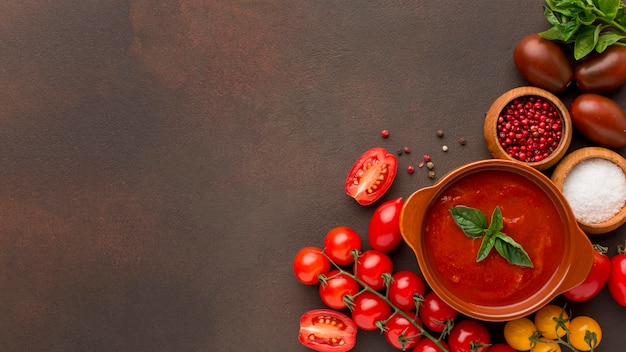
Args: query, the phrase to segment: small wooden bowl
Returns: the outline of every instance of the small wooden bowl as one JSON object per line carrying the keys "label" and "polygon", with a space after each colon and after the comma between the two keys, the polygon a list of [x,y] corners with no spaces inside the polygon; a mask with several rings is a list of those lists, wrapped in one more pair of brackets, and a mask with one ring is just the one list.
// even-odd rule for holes
{"label": "small wooden bowl", "polygon": [[[552,180],[559,190],[562,191],[565,180],[568,174],[572,168],[582,161],[593,158],[602,158],[611,161],[621,168],[626,175],[626,159],[614,151],[600,147],[585,147],[570,153],[556,166],[551,177]],[[617,214],[610,219],[599,223],[586,223],[577,219],[580,228],[588,234],[603,234],[615,230],[626,222],[626,204]]]}
{"label": "small wooden bowl", "polygon": [[[553,94],[543,89],[529,86],[525,86],[512,89],[506,92],[496,99],[491,106],[486,115],[484,123],[484,136],[488,149],[494,158],[509,160],[526,164],[538,170],[543,171],[555,165],[566,153],[571,142],[573,132],[571,119],[567,108],[560,99]],[[504,108],[513,100],[525,96],[535,96],[540,97],[548,101],[558,110],[562,123],[562,136],[558,146],[548,157],[540,161],[534,162],[528,162],[519,160],[507,154],[507,153],[499,143],[497,127],[498,119]]]}

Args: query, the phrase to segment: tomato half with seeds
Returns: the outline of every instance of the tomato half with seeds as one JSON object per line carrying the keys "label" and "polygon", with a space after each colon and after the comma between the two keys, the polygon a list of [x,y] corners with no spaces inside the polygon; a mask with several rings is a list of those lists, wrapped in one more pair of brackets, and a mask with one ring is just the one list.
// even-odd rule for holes
{"label": "tomato half with seeds", "polygon": [[356,200],[361,205],[368,205],[373,203],[384,195],[390,187],[394,180],[397,173],[397,157],[381,147],[375,147],[362,154],[352,167],[345,181],[345,190],[348,195]]}
{"label": "tomato half with seeds", "polygon": [[357,327],[353,320],[338,311],[325,309],[314,309],[303,314],[300,320],[299,341],[305,346],[314,350],[322,352],[345,352],[350,350],[355,346],[356,342]]}

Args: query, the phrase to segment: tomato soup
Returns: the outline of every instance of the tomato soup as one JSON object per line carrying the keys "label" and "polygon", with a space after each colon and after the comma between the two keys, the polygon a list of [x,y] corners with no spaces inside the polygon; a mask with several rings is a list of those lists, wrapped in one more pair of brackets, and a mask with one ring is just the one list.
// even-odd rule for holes
{"label": "tomato soup", "polygon": [[[548,282],[559,265],[564,252],[565,232],[561,215],[550,198],[537,184],[513,172],[489,170],[489,172],[477,172],[466,176],[456,181],[442,191],[427,213],[423,233],[428,262],[444,285],[465,301],[484,306],[500,306],[516,303],[529,297]],[[497,205],[501,208],[504,226],[501,231],[511,237],[525,249],[533,264],[532,268],[519,266],[511,264],[494,249],[485,260],[475,262],[482,238],[474,239],[468,238],[456,224],[449,209],[458,205],[462,205],[482,210],[490,223],[491,215]]]}

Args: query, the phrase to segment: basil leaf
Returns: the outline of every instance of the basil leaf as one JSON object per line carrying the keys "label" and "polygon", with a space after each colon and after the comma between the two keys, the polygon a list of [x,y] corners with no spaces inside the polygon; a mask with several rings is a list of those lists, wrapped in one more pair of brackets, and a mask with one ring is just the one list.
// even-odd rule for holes
{"label": "basil leaf", "polygon": [[498,206],[497,205],[493,212],[491,218],[491,222],[487,231],[488,233],[493,234],[494,234],[500,231],[503,227],[503,219],[500,207]]}
{"label": "basil leaf", "polygon": [[602,29],[601,24],[596,26],[586,26],[580,29],[574,45],[574,56],[577,61],[589,54],[595,47],[598,40],[600,30]]}
{"label": "basil leaf", "polygon": [[494,233],[489,233],[489,234],[484,237],[483,237],[480,248],[479,249],[477,255],[476,262],[479,262],[483,260],[487,257],[494,246],[495,243],[497,238]]}
{"label": "basil leaf", "polygon": [[455,222],[469,238],[479,238],[484,234],[487,227],[487,220],[485,214],[481,211],[474,208],[463,206],[457,206],[449,209]]}
{"label": "basil leaf", "polygon": [[538,33],[541,37],[548,40],[559,41],[565,41],[565,36],[564,25],[556,25],[543,32]]}
{"label": "basil leaf", "polygon": [[525,267],[534,267],[530,258],[526,251],[522,248],[523,247],[510,237],[503,233],[499,232],[494,234],[495,240],[494,246],[500,255],[506,259],[509,263]]}
{"label": "basil leaf", "polygon": [[595,0],[594,2],[596,7],[604,14],[603,19],[607,21],[612,21],[616,16],[621,3],[621,0]]}
{"label": "basil leaf", "polygon": [[620,35],[616,33],[610,32],[606,32],[600,34],[595,48],[598,53],[602,53],[607,47],[614,44],[623,39],[626,39],[626,36]]}
{"label": "basil leaf", "polygon": [[579,22],[582,24],[587,25],[591,25],[596,20],[596,16],[593,12],[589,11],[582,11],[578,13],[577,18],[577,22]]}
{"label": "basil leaf", "polygon": [[543,6],[544,11],[544,15],[546,19],[551,26],[555,26],[561,24],[560,16],[559,16],[547,6]]}

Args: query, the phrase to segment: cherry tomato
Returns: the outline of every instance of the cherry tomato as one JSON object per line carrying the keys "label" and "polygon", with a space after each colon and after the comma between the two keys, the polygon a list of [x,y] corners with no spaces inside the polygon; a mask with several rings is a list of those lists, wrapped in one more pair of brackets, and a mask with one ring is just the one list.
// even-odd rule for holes
{"label": "cherry tomato", "polygon": [[415,300],[416,296],[424,297],[426,288],[423,279],[417,274],[408,270],[402,270],[393,274],[391,282],[388,289],[388,296],[393,305],[404,310],[412,310],[416,308]]}
{"label": "cherry tomato", "polygon": [[515,65],[520,73],[527,81],[533,85],[556,93],[565,91],[572,81],[574,76],[572,67],[568,58],[558,44],[552,41],[542,38],[537,34],[530,34],[519,41],[514,50],[513,58]]}
{"label": "cherry tomato", "polygon": [[487,352],[491,341],[489,332],[485,326],[476,320],[464,320],[458,321],[453,327],[448,338],[448,343],[451,352]]}
{"label": "cherry tomato", "polygon": [[402,198],[398,198],[386,202],[380,205],[375,211],[370,219],[368,231],[368,239],[371,247],[382,252],[389,252],[402,242],[402,236],[400,230],[400,215],[402,207]]}
{"label": "cherry tomato", "polygon": [[[406,351],[407,350],[414,347],[421,338],[421,331],[409,320],[399,314],[394,314],[385,325],[384,333],[387,340],[392,346],[400,350]],[[415,312],[403,312],[412,318],[415,314]],[[422,326],[420,319],[415,317],[415,322],[420,326]]]}
{"label": "cherry tomato", "polygon": [[492,344],[487,350],[487,352],[516,352],[513,348],[506,344],[502,343],[495,343],[497,344]]}
{"label": "cherry tomato", "polygon": [[620,148],[626,146],[626,114],[620,105],[609,98],[598,94],[588,93],[580,95],[574,99],[570,106],[569,111],[574,127],[584,136],[591,141],[603,146],[611,148]]}
{"label": "cherry tomato", "polygon": [[381,298],[373,293],[368,291],[366,291],[355,297],[352,312],[352,318],[359,329],[366,331],[372,331],[378,329],[376,322],[386,320],[392,313],[390,305]]}
{"label": "cherry tomato", "polygon": [[357,277],[375,290],[379,290],[385,287],[385,283],[384,274],[388,274],[390,277],[393,270],[393,263],[389,256],[382,252],[374,250],[367,250],[358,257],[355,267]]}
{"label": "cherry tomato", "polygon": [[360,291],[360,287],[357,281],[351,277],[343,274],[339,274],[339,270],[333,270],[326,275],[330,278],[325,282],[320,283],[319,288],[319,293],[322,300],[328,307],[336,309],[342,309],[347,307],[346,303],[343,298],[347,295],[352,297]]}
{"label": "cherry tomato", "polygon": [[353,198],[361,205],[368,205],[373,203],[385,194],[393,182],[397,173],[397,158],[382,147],[375,147],[363,153],[353,166],[348,175],[345,182],[345,190],[348,195]]}
{"label": "cherry tomato", "polygon": [[531,346],[530,352],[560,352],[562,351],[559,344],[556,341],[541,337],[532,347]]}
{"label": "cherry tomato", "polygon": [[595,53],[576,66],[574,73],[574,77],[579,89],[583,92],[595,92],[597,93],[610,91],[619,88],[626,80],[626,65],[623,64],[626,62],[626,47],[611,45],[602,53]]}
{"label": "cherry tomato", "polygon": [[346,226],[332,228],[326,235],[324,241],[324,246],[326,254],[338,265],[345,265],[353,263],[354,259],[351,254],[352,249],[353,250],[361,251],[361,241],[360,237],[356,231]]}
{"label": "cherry tomato", "polygon": [[595,319],[587,316],[578,316],[571,320],[569,330],[570,330],[569,341],[578,351],[589,351],[593,348],[594,349],[599,345],[602,339],[602,331],[600,326]]}
{"label": "cherry tomato", "polygon": [[613,256],[611,259],[611,270],[608,282],[608,288],[611,295],[616,302],[622,306],[626,306],[626,254],[623,247],[618,247],[618,254]]}
{"label": "cherry tomato", "polygon": [[531,338],[537,329],[532,321],[528,317],[523,317],[507,322],[504,327],[504,337],[509,346],[519,351],[526,351],[530,349],[531,345]]}
{"label": "cherry tomato", "polygon": [[317,309],[306,312],[300,319],[299,341],[305,346],[314,350],[324,352],[345,352],[350,350],[355,346],[356,342],[357,326],[349,317],[335,310],[321,309]]}
{"label": "cherry tomato", "polygon": [[322,252],[322,250],[316,247],[303,247],[296,255],[293,262],[293,268],[296,278],[302,283],[308,285],[319,283],[319,275],[328,273],[330,269],[330,261],[326,258]]}
{"label": "cherry tomato", "polygon": [[420,308],[418,311],[423,324],[433,332],[443,332],[458,316],[458,312],[442,300],[434,292],[430,292],[425,295]]}
{"label": "cherry tomato", "polygon": [[555,339],[558,337],[562,337],[566,334],[566,330],[559,325],[555,319],[558,319],[562,321],[566,328],[569,326],[568,314],[560,306],[553,304],[548,304],[540,309],[535,313],[534,324],[537,330],[541,331],[541,336],[550,339]]}
{"label": "cherry tomato", "polygon": [[594,261],[590,273],[583,283],[570,290],[565,292],[563,295],[571,301],[580,302],[588,300],[597,295],[607,282],[611,271],[611,265],[609,257],[605,254],[607,250],[606,248],[598,246],[594,246],[595,249],[594,254]]}
{"label": "cherry tomato", "polygon": [[[433,341],[427,338],[423,338],[418,341],[418,342],[416,346],[413,350],[413,352],[443,352],[443,350],[436,345]],[[450,350],[448,346],[445,342],[440,340],[439,343],[448,351]]]}

